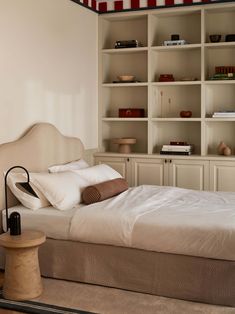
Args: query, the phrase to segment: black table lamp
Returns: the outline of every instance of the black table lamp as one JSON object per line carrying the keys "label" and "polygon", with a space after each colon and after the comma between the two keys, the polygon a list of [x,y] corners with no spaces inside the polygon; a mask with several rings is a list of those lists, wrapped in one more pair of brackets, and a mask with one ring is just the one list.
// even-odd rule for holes
{"label": "black table lamp", "polygon": [[10,228],[10,235],[20,235],[21,233],[21,222],[20,215],[19,213],[14,211],[14,212],[11,213],[10,217],[8,217],[8,211],[7,192],[7,177],[11,170],[18,168],[22,169],[26,172],[27,176],[27,182],[19,182],[18,184],[25,188],[26,190],[30,190],[32,189],[29,184],[30,180],[28,170],[21,166],[13,166],[6,172],[5,179],[5,200],[6,220],[6,233]]}

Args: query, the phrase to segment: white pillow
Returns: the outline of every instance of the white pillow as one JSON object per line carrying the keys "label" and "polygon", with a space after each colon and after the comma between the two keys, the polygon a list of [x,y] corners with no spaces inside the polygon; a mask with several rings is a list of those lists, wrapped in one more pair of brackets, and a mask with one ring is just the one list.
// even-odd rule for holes
{"label": "white pillow", "polygon": [[33,190],[38,197],[36,197],[29,193],[16,184],[19,182],[27,182],[26,174],[22,173],[12,173],[14,172],[8,174],[7,180],[7,184],[12,192],[19,201],[26,207],[30,209],[35,210],[44,207],[49,206],[50,204],[43,194],[37,188],[34,184],[34,174],[29,174],[30,176],[30,185]]}
{"label": "white pillow", "polygon": [[35,186],[40,190],[49,201],[52,205],[54,207],[60,210],[67,210],[72,208],[76,205],[81,202],[81,195],[83,188],[89,185],[88,181],[78,176],[74,173],[70,171],[65,172],[51,173],[40,173],[35,175],[34,182]]}
{"label": "white pillow", "polygon": [[99,183],[110,180],[118,178],[122,178],[121,174],[109,166],[105,164],[101,164],[95,166],[84,169],[78,170],[74,170],[73,173],[75,173],[82,178],[90,183],[90,185],[98,184]]}
{"label": "white pillow", "polygon": [[49,167],[48,170],[50,173],[63,172],[63,171],[76,170],[83,169],[89,167],[89,166],[85,160],[81,159],[76,161],[75,161],[67,163],[68,164],[62,164]]}

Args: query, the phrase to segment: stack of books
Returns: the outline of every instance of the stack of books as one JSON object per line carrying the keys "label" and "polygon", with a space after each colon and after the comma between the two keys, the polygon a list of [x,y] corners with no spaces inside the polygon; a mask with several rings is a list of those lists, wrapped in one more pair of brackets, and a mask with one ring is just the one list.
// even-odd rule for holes
{"label": "stack of books", "polygon": [[220,111],[218,112],[213,112],[215,113],[211,116],[214,118],[235,118],[235,111]]}
{"label": "stack of books", "polygon": [[193,145],[188,145],[189,144],[185,145],[163,145],[161,150],[160,153],[160,154],[175,155],[191,155],[193,150]]}

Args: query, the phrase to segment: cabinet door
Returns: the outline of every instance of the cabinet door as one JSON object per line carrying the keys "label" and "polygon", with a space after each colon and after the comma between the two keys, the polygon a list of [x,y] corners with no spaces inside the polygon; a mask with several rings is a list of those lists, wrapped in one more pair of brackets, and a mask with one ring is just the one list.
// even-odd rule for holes
{"label": "cabinet door", "polygon": [[108,165],[112,168],[118,172],[127,180],[129,185],[131,185],[131,175],[130,173],[131,169],[129,158],[115,157],[95,157],[95,164],[101,164],[103,163]]}
{"label": "cabinet door", "polygon": [[161,186],[165,184],[165,182],[164,175],[165,177],[166,173],[164,170],[164,160],[162,159],[153,159],[137,158],[133,158],[132,161],[132,180],[133,186],[144,185],[142,184],[153,185],[159,185]]}
{"label": "cabinet door", "polygon": [[178,160],[172,159],[168,160],[169,166],[169,185],[177,187],[192,189],[199,190],[209,190],[209,161],[193,160]]}
{"label": "cabinet door", "polygon": [[213,191],[222,191],[235,192],[235,162],[229,161],[211,161],[210,164],[210,189]]}

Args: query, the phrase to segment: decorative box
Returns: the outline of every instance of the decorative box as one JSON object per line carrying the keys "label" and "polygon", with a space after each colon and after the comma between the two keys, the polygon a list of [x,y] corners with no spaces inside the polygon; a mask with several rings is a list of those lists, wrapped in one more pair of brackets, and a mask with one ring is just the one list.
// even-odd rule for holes
{"label": "decorative box", "polygon": [[120,108],[119,111],[119,117],[126,118],[133,118],[144,117],[145,115],[145,110],[142,108]]}
{"label": "decorative box", "polygon": [[160,74],[159,78],[159,82],[165,82],[174,81],[174,76],[171,74]]}

